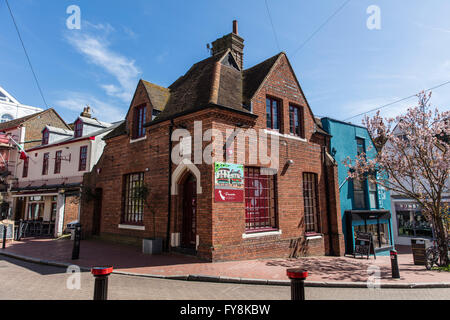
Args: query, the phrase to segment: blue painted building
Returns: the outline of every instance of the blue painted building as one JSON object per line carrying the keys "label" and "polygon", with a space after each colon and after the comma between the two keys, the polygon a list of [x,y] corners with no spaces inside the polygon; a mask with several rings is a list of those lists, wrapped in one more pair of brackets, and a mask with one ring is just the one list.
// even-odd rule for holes
{"label": "blue painted building", "polygon": [[363,181],[348,179],[348,168],[344,165],[344,161],[349,157],[353,159],[360,153],[364,152],[368,158],[372,158],[376,156],[377,151],[373,142],[366,128],[356,125],[325,117],[321,119],[322,124],[324,129],[332,136],[330,144],[330,153],[335,159],[338,165],[338,172],[340,199],[343,233],[345,238],[346,254],[353,254],[355,246],[355,236],[357,232],[372,233],[374,245],[374,250],[377,255],[387,255],[394,245],[392,228],[391,207],[391,201],[389,191],[367,179]]}

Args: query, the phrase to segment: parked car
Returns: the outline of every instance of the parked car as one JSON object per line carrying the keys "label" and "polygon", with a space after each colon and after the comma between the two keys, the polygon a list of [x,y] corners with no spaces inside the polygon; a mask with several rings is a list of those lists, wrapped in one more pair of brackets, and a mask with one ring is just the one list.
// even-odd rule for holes
{"label": "parked car", "polygon": [[73,230],[75,230],[76,226],[79,222],[80,221],[77,220],[73,221],[69,223],[68,223],[66,228],[65,233],[69,233]]}

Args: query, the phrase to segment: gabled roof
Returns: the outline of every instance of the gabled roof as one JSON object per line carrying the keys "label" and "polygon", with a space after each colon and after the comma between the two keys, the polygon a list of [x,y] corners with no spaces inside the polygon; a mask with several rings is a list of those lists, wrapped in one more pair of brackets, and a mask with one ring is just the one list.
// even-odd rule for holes
{"label": "gabled roof", "polygon": [[149,82],[145,80],[141,80],[144,85],[147,92],[149,98],[154,108],[160,111],[163,111],[169,99],[170,95],[170,90],[167,88],[165,88]]}
{"label": "gabled roof", "polygon": [[225,53],[207,58],[195,64],[189,69],[185,75],[177,79],[174,83],[169,86],[170,96],[164,110],[156,117],[155,121],[161,121],[182,113],[194,112],[210,104],[214,104],[246,113],[250,113],[242,105],[242,73],[237,69],[228,65],[228,60],[222,63],[225,58],[229,59],[231,53],[228,49]]}
{"label": "gabled roof", "polygon": [[122,121],[118,126],[113,129],[113,130],[103,137],[103,140],[111,139],[112,138],[126,134],[128,134],[127,126],[126,125],[126,121]]}
{"label": "gabled roof", "polygon": [[103,122],[98,120],[94,118],[91,118],[80,116],[77,118],[79,119],[84,123],[94,126],[102,128],[106,128],[110,126],[112,125],[109,123]]}
{"label": "gabled roof", "polygon": [[123,121],[121,122],[117,122],[112,124],[108,127],[104,128],[99,128],[99,130],[93,132],[82,136],[80,137],[70,136],[66,138],[44,145],[37,146],[26,150],[28,152],[51,147],[62,145],[89,139],[92,137],[95,137],[105,133],[111,130],[112,131],[125,122]]}
{"label": "gabled roof", "polygon": [[70,128],[66,123],[53,108],[51,108],[46,110],[19,118],[7,122],[1,123],[0,124],[0,131],[11,129],[15,128],[30,120],[49,112],[54,112],[66,126],[69,130]]}
{"label": "gabled roof", "polygon": [[4,101],[16,104],[20,104],[16,99],[3,88],[0,85],[0,101]]}
{"label": "gabled roof", "polygon": [[262,85],[264,81],[267,77],[275,64],[283,53],[284,52],[280,52],[280,53],[252,67],[243,71],[243,101],[246,105],[250,104],[250,101]]}
{"label": "gabled roof", "polygon": [[62,135],[71,136],[75,133],[71,130],[66,130],[66,129],[49,126],[47,125],[42,131],[47,130],[49,131],[47,132],[54,133]]}

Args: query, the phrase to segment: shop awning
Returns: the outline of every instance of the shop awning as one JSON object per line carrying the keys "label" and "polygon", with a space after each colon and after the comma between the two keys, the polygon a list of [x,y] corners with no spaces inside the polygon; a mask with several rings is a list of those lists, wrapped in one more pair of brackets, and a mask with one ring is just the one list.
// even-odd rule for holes
{"label": "shop awning", "polygon": [[389,219],[391,218],[391,214],[389,210],[346,210],[345,213],[347,215],[351,215],[352,220],[363,220],[382,219]]}

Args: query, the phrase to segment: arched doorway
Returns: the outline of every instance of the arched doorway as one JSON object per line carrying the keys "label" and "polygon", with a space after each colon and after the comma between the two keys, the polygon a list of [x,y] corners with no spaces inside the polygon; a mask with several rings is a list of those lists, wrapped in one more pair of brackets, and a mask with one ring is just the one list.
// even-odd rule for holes
{"label": "arched doorway", "polygon": [[196,249],[197,219],[196,215],[197,211],[197,180],[193,174],[189,174],[186,178],[183,184],[182,212],[182,224],[181,241],[181,245],[183,248]]}

